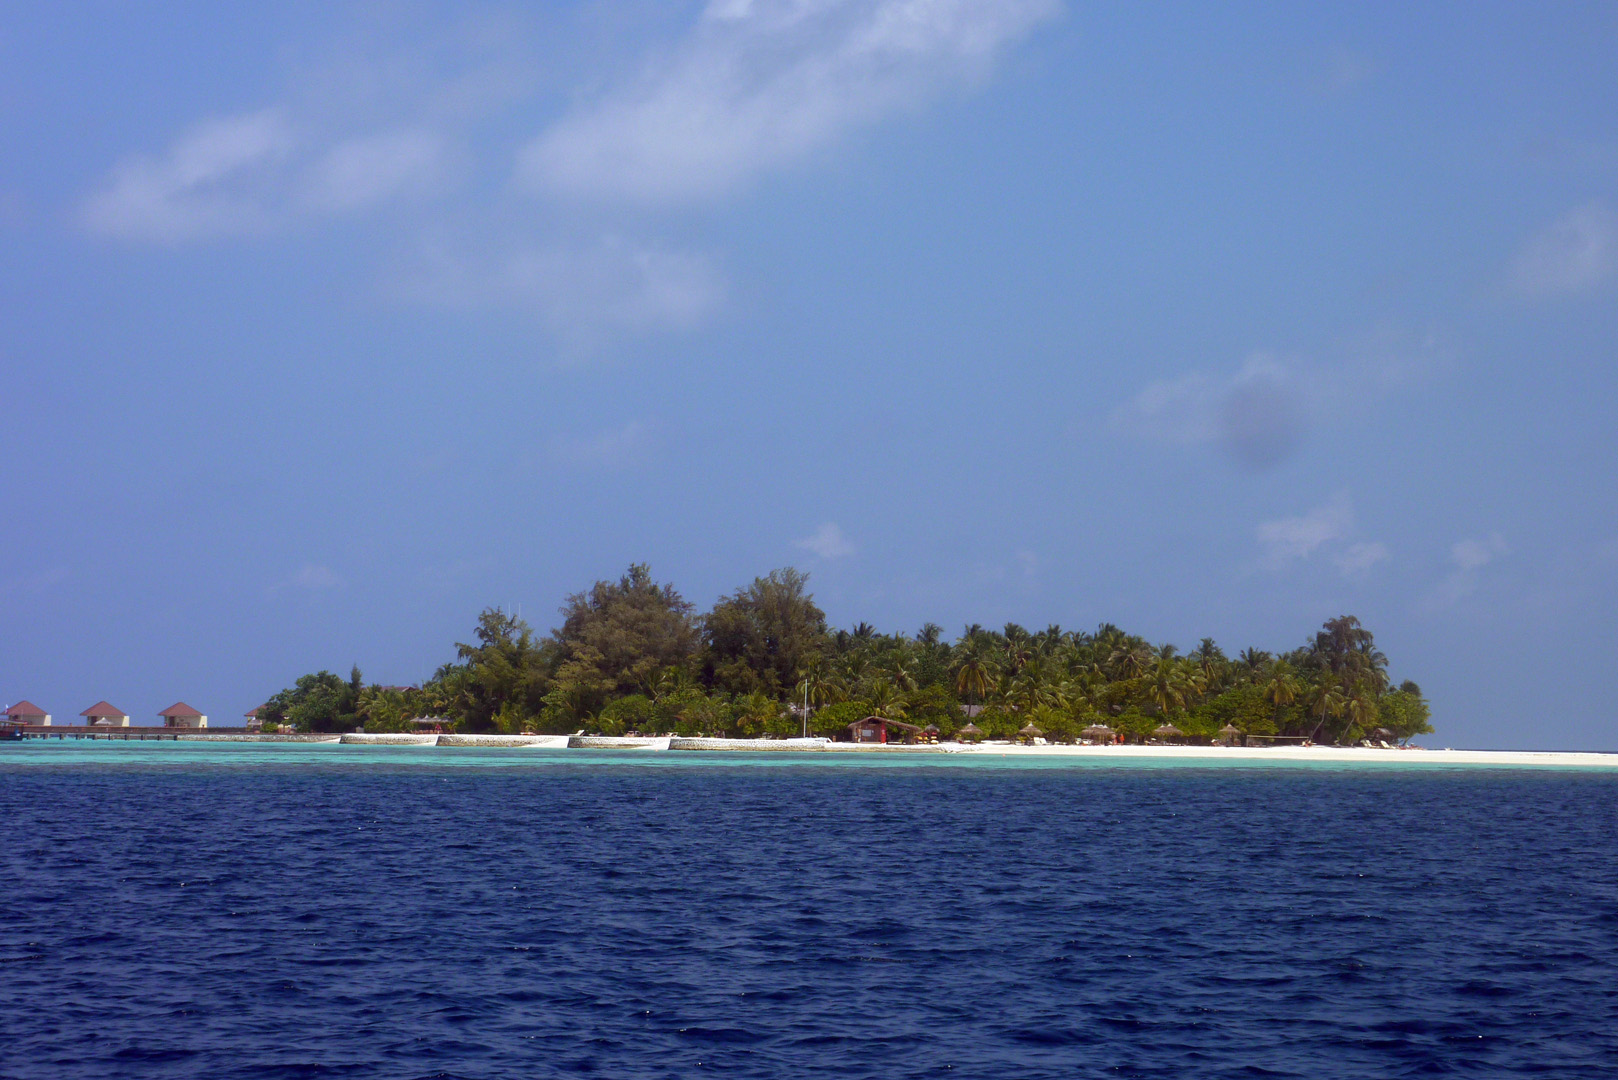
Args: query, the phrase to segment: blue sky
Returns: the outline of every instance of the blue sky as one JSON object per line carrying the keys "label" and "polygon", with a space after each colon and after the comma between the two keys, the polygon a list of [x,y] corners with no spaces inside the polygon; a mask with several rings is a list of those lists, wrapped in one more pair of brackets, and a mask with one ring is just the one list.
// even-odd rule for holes
{"label": "blue sky", "polygon": [[799,565],[835,624],[1120,624],[1155,641],[1291,648],[1337,613],[1357,613],[1433,700],[1440,745],[1618,748],[1607,681],[1617,604],[1618,10],[1609,5],[1090,5],[1052,0],[631,0],[612,4],[9,4],[0,18],[0,479],[8,527],[0,553],[0,700],[28,698],[65,717],[104,697],[144,720],[178,698],[228,722],[304,671],[358,664],[373,681],[418,682],[449,657],[483,605],[513,606],[544,627],[564,595],[643,559],[700,605],[774,567]]}

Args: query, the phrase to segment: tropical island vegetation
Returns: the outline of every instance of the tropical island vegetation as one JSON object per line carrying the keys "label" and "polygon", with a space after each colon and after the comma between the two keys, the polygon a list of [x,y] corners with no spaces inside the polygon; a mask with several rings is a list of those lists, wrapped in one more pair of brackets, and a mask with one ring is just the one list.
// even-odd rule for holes
{"label": "tropical island vegetation", "polygon": [[1076,741],[1086,729],[1102,725],[1131,741],[1145,740],[1168,723],[1196,741],[1233,729],[1247,736],[1281,735],[1342,744],[1369,738],[1402,740],[1432,731],[1427,703],[1415,682],[1393,683],[1371,633],[1353,616],[1332,617],[1305,645],[1280,654],[1249,647],[1230,657],[1209,637],[1186,653],[1171,644],[1154,645],[1107,622],[1092,632],[969,625],[953,643],[931,622],[912,635],[880,633],[867,623],[833,631],[807,589],[807,575],[791,568],[776,570],[721,598],[705,614],[637,563],[616,581],[600,581],[565,600],[559,625],[543,637],[510,612],[483,610],[469,641],[421,687],[366,685],[357,666],[347,680],[327,670],[301,677],[257,711],[266,730],[391,732],[409,730],[421,717],[439,717],[459,731],[754,736],[845,735],[850,724],[871,715],[936,727],[946,740],[970,725],[984,738],[1013,738],[1031,722],[1051,741]]}

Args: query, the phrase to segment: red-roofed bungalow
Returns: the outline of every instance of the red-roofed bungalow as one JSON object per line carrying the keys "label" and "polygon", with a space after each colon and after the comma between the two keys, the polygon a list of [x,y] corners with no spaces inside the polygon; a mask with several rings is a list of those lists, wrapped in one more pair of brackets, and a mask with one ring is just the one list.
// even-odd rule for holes
{"label": "red-roofed bungalow", "polygon": [[52,717],[42,709],[27,700],[23,700],[9,707],[4,714],[7,720],[17,724],[28,725],[51,725]]}
{"label": "red-roofed bungalow", "polygon": [[182,702],[178,702],[158,714],[164,721],[164,726],[174,728],[207,728],[207,716]]}
{"label": "red-roofed bungalow", "polygon": [[80,715],[85,718],[87,724],[93,726],[129,727],[129,716],[108,702],[103,700],[83,711]]}

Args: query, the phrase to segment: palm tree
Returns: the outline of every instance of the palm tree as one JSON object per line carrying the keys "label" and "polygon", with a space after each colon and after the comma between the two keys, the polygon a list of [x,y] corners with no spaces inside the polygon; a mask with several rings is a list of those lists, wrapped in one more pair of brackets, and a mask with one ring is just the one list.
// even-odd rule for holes
{"label": "palm tree", "polygon": [[1185,706],[1190,688],[1187,682],[1185,670],[1170,657],[1161,657],[1147,675],[1147,691],[1149,699],[1156,705],[1160,713],[1165,714]]}
{"label": "palm tree", "polygon": [[1120,679],[1137,678],[1144,672],[1151,653],[1142,641],[1130,641],[1119,645],[1110,654],[1107,662]]}
{"label": "palm tree", "polygon": [[958,693],[968,698],[970,704],[980,704],[995,683],[993,665],[983,657],[977,645],[969,642],[961,649],[961,662],[956,673],[956,688]]}
{"label": "palm tree", "polygon": [[864,697],[871,711],[871,715],[891,719],[903,719],[906,715],[906,703],[891,682],[881,680],[873,683],[867,690]]}
{"label": "palm tree", "polygon": [[1271,654],[1266,651],[1249,647],[1238,654],[1238,663],[1243,669],[1249,681],[1256,681],[1265,668],[1272,660]]}
{"label": "palm tree", "polygon": [[1339,690],[1336,679],[1328,673],[1322,675],[1319,681],[1310,686],[1306,695],[1306,703],[1310,714],[1316,721],[1310,737],[1312,741],[1319,741],[1320,735],[1328,720],[1342,715],[1347,701]]}
{"label": "palm tree", "polygon": [[1273,705],[1278,728],[1281,709],[1295,701],[1301,688],[1297,679],[1294,675],[1291,666],[1284,660],[1276,662],[1270,669],[1270,676],[1263,688],[1264,699]]}

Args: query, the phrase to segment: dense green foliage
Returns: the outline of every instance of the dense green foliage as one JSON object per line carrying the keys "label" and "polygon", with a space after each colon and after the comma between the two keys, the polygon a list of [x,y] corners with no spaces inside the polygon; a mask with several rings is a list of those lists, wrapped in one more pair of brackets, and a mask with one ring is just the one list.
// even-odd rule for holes
{"label": "dense green foliage", "polygon": [[1351,616],[1334,617],[1305,646],[1277,655],[1250,647],[1231,659],[1209,638],[1187,654],[1168,644],[1154,646],[1107,623],[1091,633],[1051,626],[1035,633],[1012,623],[995,632],[972,624],[951,644],[934,623],[912,635],[879,633],[866,623],[833,632],[807,590],[807,576],[787,567],[723,597],[703,616],[670,585],[655,583],[646,565],[634,565],[616,582],[603,581],[566,599],[559,628],[541,638],[523,621],[491,608],[481,614],[470,642],[422,688],[365,686],[356,667],[347,682],[326,671],[302,677],[259,710],[263,721],[307,731],[406,731],[417,717],[441,717],[464,731],[719,734],[732,736],[843,735],[851,723],[871,714],[938,728],[947,739],[970,721],[987,738],[1012,738],[1030,722],[1053,741],[1074,741],[1090,725],[1104,725],[1132,740],[1145,740],[1167,722],[1194,741],[1217,738],[1222,729],[1339,743],[1404,739],[1431,732],[1428,704],[1413,681],[1394,687],[1370,632]]}

